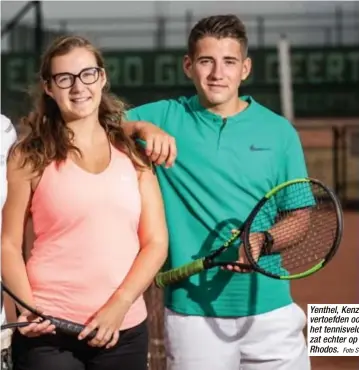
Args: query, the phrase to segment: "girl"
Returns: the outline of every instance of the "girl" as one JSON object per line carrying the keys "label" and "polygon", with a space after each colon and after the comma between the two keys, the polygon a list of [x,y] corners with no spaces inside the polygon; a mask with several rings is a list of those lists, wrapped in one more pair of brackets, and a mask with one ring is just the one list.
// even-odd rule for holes
{"label": "girl", "polygon": [[[41,322],[20,307],[19,322],[27,321],[31,324],[19,330],[12,336],[14,370],[118,370],[122,369],[143,370],[147,368],[147,344],[146,309],[143,294],[166,259],[168,238],[161,195],[155,175],[121,128],[125,105],[107,93],[106,73],[101,55],[88,41],[80,37],[66,36],[55,41],[44,54],[40,71],[41,86],[39,99],[35,103],[35,109],[23,122],[28,130],[13,148],[8,164],[8,196],[3,213],[2,248],[2,277],[5,283],[17,296],[46,314],[85,324],[85,328],[78,338],[64,335],[47,321]],[[25,265],[21,249],[24,227],[29,213],[31,213],[35,237],[33,247]],[[96,337],[89,341],[86,337],[93,329],[98,329]]]}

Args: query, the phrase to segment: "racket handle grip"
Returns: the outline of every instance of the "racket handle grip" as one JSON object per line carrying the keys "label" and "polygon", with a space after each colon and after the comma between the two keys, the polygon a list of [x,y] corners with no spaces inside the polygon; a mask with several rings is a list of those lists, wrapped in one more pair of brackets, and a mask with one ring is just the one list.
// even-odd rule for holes
{"label": "racket handle grip", "polygon": [[190,263],[177,268],[173,269],[157,274],[155,281],[156,286],[161,288],[167,285],[175,283],[180,281],[202,271],[205,269],[204,263],[204,259],[199,259]]}
{"label": "racket handle grip", "polygon": [[[67,320],[57,318],[53,317],[47,317],[53,325],[55,325],[56,329],[62,333],[74,336],[78,336],[85,327],[85,325],[80,324]],[[95,329],[86,336],[86,339],[90,340],[94,338],[95,337],[97,333],[97,329]]]}

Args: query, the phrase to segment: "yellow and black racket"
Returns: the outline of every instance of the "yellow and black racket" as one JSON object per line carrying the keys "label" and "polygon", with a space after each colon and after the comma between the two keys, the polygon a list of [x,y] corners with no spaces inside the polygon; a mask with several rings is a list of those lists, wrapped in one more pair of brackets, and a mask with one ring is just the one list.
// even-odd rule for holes
{"label": "yellow and black racket", "polygon": [[[187,264],[158,274],[155,279],[156,286],[161,287],[178,282],[207,269],[220,266],[237,266],[247,271],[260,273],[272,278],[289,280],[307,277],[323,268],[334,256],[340,244],[343,230],[343,215],[340,203],[336,195],[324,184],[318,180],[310,178],[300,178],[280,184],[266,194],[253,209],[244,223],[242,228],[234,233],[222,246],[205,257],[197,259]],[[241,242],[240,248],[244,248],[245,256],[248,263],[240,263],[232,261],[217,261],[217,257],[234,243],[239,238]]]}

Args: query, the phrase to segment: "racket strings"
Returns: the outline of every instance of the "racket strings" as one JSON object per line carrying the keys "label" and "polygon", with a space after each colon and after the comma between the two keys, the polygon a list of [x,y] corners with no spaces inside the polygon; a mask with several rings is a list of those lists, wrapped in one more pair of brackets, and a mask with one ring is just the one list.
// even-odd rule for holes
{"label": "racket strings", "polygon": [[260,256],[257,264],[260,269],[273,275],[280,276],[300,274],[313,268],[324,260],[333,247],[337,235],[338,219],[335,204],[326,189],[315,183],[304,182],[291,184],[280,190],[267,201],[258,212],[250,227],[252,257],[258,259],[258,247],[262,241],[262,235],[255,232],[269,230],[275,237],[272,254]]}

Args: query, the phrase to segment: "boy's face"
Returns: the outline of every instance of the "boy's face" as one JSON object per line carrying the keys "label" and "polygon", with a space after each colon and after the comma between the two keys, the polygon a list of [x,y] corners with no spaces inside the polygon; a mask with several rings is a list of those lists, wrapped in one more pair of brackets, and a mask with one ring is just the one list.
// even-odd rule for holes
{"label": "boy's face", "polygon": [[251,67],[251,62],[249,58],[244,57],[240,44],[235,38],[223,38],[219,39],[209,36],[205,36],[197,42],[195,52],[193,56],[186,55],[184,59],[184,72],[193,82],[199,95],[209,106],[216,106],[224,104],[238,98],[238,89],[242,81],[248,77]]}

